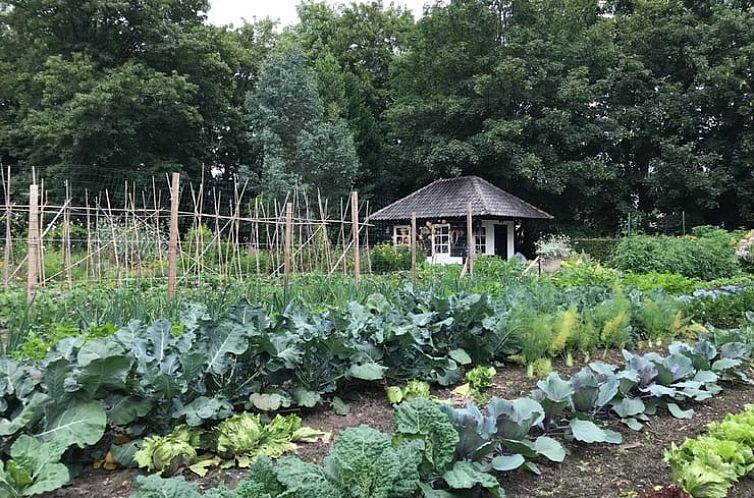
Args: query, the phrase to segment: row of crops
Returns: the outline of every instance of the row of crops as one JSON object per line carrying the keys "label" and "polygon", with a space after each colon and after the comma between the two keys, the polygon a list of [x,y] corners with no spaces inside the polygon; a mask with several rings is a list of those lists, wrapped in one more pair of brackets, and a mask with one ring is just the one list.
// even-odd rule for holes
{"label": "row of crops", "polygon": [[[382,496],[351,489],[348,479],[363,483],[373,478],[385,485],[389,496],[413,496],[418,489],[440,491],[481,487],[500,492],[486,473],[533,466],[539,459],[560,460],[566,455],[558,437],[584,442],[618,443],[620,435],[601,426],[604,418],[616,418],[637,431],[651,414],[664,410],[677,417],[691,416],[690,405],[720,392],[720,380],[737,379],[741,364],[750,357],[750,334],[747,327],[732,330],[702,329],[683,314],[689,310],[725,308],[743,322],[745,315],[733,303],[748,291],[682,300],[663,292],[616,286],[564,287],[547,282],[518,281],[505,285],[505,292],[474,293],[391,286],[384,293],[372,292],[342,304],[291,298],[278,308],[242,300],[228,307],[223,296],[214,302],[183,304],[168,318],[89,327],[86,332],[22,338],[0,361],[0,433],[7,456],[0,482],[8,496],[34,495],[64,485],[81,463],[114,460],[125,466],[140,462],[147,469],[169,474],[178,468],[254,461],[261,455],[278,456],[293,443],[319,438],[294,420],[252,416],[290,408],[307,409],[323,404],[343,410],[346,394],[366,384],[386,381],[397,386],[416,379],[444,386],[458,384],[471,367],[512,360],[527,363],[531,375],[542,378],[532,396],[512,401],[494,400],[482,411],[471,405],[464,410],[441,409],[430,403],[416,406],[393,438],[368,429],[341,434],[332,449],[367,445],[376,452],[396,453],[402,462],[417,462],[409,481],[398,484],[378,473],[369,478],[359,472],[346,479],[346,468],[331,472],[300,463],[271,467],[282,493],[292,491],[294,496],[329,496],[291,488],[295,480],[282,477],[286,468],[295,475],[303,467],[323,477],[322,486],[334,486],[333,496]],[[593,361],[610,349],[647,341],[658,342],[704,333],[700,342],[674,343],[666,356],[626,354],[622,366]],[[589,366],[567,381],[551,370],[550,359],[562,356]],[[250,440],[244,448],[217,444],[218,433],[228,440]],[[445,438],[446,457],[435,457],[440,438]],[[151,479],[145,486],[175,486]],[[442,434],[425,433],[437,425]]]}

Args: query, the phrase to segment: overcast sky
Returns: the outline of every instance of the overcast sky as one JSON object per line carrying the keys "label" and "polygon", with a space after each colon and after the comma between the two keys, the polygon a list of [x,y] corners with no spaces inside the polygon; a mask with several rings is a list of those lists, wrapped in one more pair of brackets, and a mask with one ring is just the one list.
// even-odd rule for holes
{"label": "overcast sky", "polygon": [[[210,0],[211,7],[208,16],[209,23],[219,25],[233,24],[237,26],[243,23],[243,18],[250,21],[255,17],[259,19],[268,17],[274,20],[280,20],[283,25],[293,24],[297,22],[296,7],[300,0]],[[413,10],[415,16],[420,16],[423,6],[428,0],[395,0],[395,4],[408,7]],[[350,2],[328,0],[328,3],[337,4]],[[385,5],[390,3],[386,0]]]}

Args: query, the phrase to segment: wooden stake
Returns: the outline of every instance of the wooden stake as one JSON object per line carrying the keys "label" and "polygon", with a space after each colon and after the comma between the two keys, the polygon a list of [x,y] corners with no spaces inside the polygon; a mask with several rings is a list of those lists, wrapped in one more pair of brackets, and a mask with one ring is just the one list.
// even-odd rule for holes
{"label": "wooden stake", "polygon": [[65,179],[66,205],[63,217],[63,235],[62,239],[63,259],[63,264],[65,269],[67,286],[70,291],[72,287],[71,249],[70,226],[70,204],[71,200],[70,193],[70,186],[67,179],[66,181]]}
{"label": "wooden stake", "polygon": [[417,233],[416,214],[414,211],[411,218],[411,277],[413,282],[416,282],[417,278]]}
{"label": "wooden stake", "polygon": [[473,231],[473,223],[472,206],[470,201],[467,204],[467,264],[469,276],[473,274],[474,253],[475,247],[475,239]]}
{"label": "wooden stake", "polygon": [[27,242],[28,242],[27,281],[27,303],[31,304],[34,300],[36,289],[38,274],[39,228],[39,214],[38,210],[39,206],[39,187],[35,184],[31,184],[29,192],[29,222]]}
{"label": "wooden stake", "polygon": [[361,277],[360,258],[359,229],[359,215],[358,192],[353,190],[351,200],[352,226],[354,259],[354,276],[356,285],[360,284]]}
{"label": "wooden stake", "polygon": [[86,217],[87,243],[86,241],[87,250],[86,273],[88,278],[92,277],[94,273],[93,270],[92,249],[91,226],[91,219],[88,189],[85,189]]}
{"label": "wooden stake", "polygon": [[2,268],[3,282],[4,286],[8,288],[9,282],[9,269],[11,265],[11,252],[12,244],[11,221],[12,214],[10,201],[11,191],[11,170],[9,165],[7,171],[7,175],[4,174],[3,182],[5,191],[5,206],[6,224],[5,243]]}
{"label": "wooden stake", "polygon": [[178,243],[178,222],[179,202],[180,192],[179,194],[180,173],[175,172],[172,174],[171,189],[171,208],[170,227],[168,253],[168,297],[172,299],[175,295],[176,275],[176,262]]}
{"label": "wooden stake", "polygon": [[284,261],[284,284],[287,289],[289,279],[289,271],[291,260],[292,227],[293,209],[293,205],[291,201],[286,204],[285,232]]}

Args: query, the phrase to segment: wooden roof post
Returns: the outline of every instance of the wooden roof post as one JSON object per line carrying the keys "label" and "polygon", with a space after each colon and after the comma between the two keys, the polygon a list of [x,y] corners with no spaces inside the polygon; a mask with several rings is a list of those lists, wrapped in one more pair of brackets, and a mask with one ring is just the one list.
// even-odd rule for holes
{"label": "wooden roof post", "polygon": [[468,243],[467,252],[467,263],[469,276],[473,274],[474,251],[475,249],[475,237],[473,231],[473,220],[472,207],[471,202],[467,202],[467,245]]}
{"label": "wooden roof post", "polygon": [[417,279],[417,234],[416,213],[414,212],[411,219],[411,277],[413,282],[415,283]]}

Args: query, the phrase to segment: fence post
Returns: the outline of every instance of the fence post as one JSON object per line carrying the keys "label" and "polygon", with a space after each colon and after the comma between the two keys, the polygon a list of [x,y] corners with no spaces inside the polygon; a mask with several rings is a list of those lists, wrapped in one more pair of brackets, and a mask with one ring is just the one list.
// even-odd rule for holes
{"label": "fence post", "polygon": [[4,249],[2,273],[3,283],[6,288],[9,284],[10,272],[12,239],[11,226],[11,218],[12,216],[10,198],[11,194],[11,170],[9,165],[7,168],[7,177],[4,178],[5,200],[6,225],[5,234],[5,245]]}
{"label": "fence post", "polygon": [[467,263],[469,276],[473,274],[474,255],[475,245],[475,239],[473,231],[473,227],[472,206],[470,201],[467,204]]}
{"label": "fence post", "polygon": [[174,172],[172,174],[170,195],[171,193],[171,205],[170,226],[168,252],[168,297],[172,299],[175,294],[177,263],[178,235],[179,237],[178,226],[179,200],[180,194],[179,190],[180,180],[180,173]]}
{"label": "fence post", "polygon": [[416,214],[414,211],[411,218],[411,277],[413,282],[416,282],[417,276],[417,231],[416,218]]}
{"label": "fence post", "polygon": [[293,217],[293,205],[291,201],[286,204],[285,232],[284,249],[284,284],[287,293],[291,260],[292,233]]}
{"label": "fence post", "polygon": [[63,254],[63,263],[65,270],[67,286],[70,291],[72,287],[71,248],[70,225],[70,204],[71,200],[70,193],[70,187],[67,179],[64,181],[66,194],[64,203],[63,222],[62,246]]}
{"label": "fence post", "polygon": [[30,304],[34,301],[38,275],[38,267],[39,263],[38,259],[39,247],[39,189],[37,184],[31,184],[29,190],[29,223],[27,240],[28,244],[27,275],[27,303]]}
{"label": "fence post", "polygon": [[359,285],[361,280],[360,253],[359,230],[359,215],[358,192],[353,190],[351,200],[352,226],[353,241],[352,242],[354,254],[354,277],[356,285]]}

